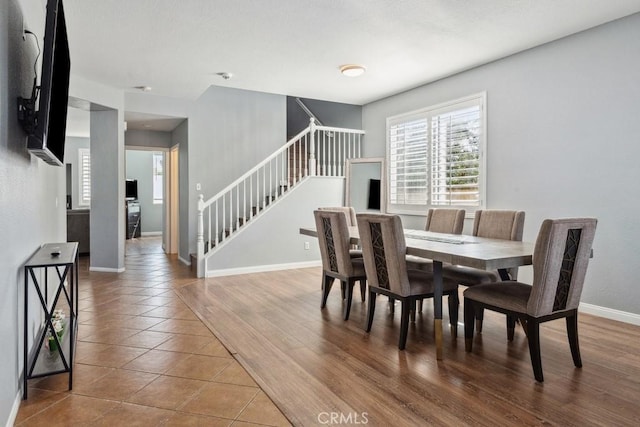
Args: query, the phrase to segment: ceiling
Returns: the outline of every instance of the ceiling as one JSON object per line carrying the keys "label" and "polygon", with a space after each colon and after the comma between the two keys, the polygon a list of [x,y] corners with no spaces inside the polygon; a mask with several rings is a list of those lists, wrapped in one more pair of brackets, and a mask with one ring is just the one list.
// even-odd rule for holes
{"label": "ceiling", "polygon": [[[72,74],[126,91],[140,91],[135,87],[150,86],[154,95],[196,100],[210,85],[215,85],[361,105],[640,11],[640,0],[277,0],[64,0],[72,62]],[[338,66],[352,63],[365,65],[367,73],[357,78],[341,76]],[[128,128],[145,128],[145,121],[154,117],[128,117]],[[232,73],[231,79],[224,79],[217,73]]]}

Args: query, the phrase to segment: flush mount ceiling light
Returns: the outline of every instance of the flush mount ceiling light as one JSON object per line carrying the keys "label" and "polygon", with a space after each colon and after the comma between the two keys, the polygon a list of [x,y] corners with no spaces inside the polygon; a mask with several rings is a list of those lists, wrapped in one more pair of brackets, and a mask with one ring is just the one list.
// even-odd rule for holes
{"label": "flush mount ceiling light", "polygon": [[148,86],[137,86],[133,88],[140,90],[140,91],[144,92],[148,92],[152,90],[152,87]]}
{"label": "flush mount ceiling light", "polygon": [[351,77],[356,77],[361,75],[365,72],[366,68],[365,67],[361,65],[351,64],[347,64],[339,67],[341,73],[346,76]]}

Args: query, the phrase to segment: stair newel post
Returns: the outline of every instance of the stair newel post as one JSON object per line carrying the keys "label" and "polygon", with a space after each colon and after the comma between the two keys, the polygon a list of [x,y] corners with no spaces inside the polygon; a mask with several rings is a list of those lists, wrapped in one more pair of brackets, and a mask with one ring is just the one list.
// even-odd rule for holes
{"label": "stair newel post", "polygon": [[203,212],[205,205],[204,200],[204,196],[200,193],[198,203],[198,213],[197,236],[197,277],[204,277],[204,235]]}
{"label": "stair newel post", "polygon": [[308,159],[309,167],[309,176],[316,176],[316,168],[315,145],[315,140],[316,124],[314,118],[310,118],[310,125],[309,127],[310,131],[309,154],[309,161]]}

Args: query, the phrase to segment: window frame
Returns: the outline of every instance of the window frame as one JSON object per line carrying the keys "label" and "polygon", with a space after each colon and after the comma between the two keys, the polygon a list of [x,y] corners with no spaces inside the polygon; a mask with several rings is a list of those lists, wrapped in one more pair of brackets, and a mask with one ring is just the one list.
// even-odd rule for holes
{"label": "window frame", "polygon": [[[164,200],[164,189],[165,157],[164,152],[153,152],[152,155],[152,203],[155,205],[159,205],[163,204]],[[160,175],[157,174],[156,163],[156,158],[159,157],[161,163],[162,171]],[[159,176],[160,185],[160,194],[161,198],[156,198],[156,189],[157,182]]]}
{"label": "window frame", "polygon": [[[392,116],[386,118],[386,162],[387,186],[386,190],[387,210],[390,213],[412,215],[425,215],[429,208],[457,208],[466,209],[468,217],[472,217],[476,210],[484,209],[486,205],[486,187],[487,117],[487,95],[484,91],[478,93]],[[450,205],[432,204],[431,193],[427,203],[417,205],[392,203],[392,180],[391,170],[392,166],[391,157],[391,126],[403,122],[407,122],[413,119],[424,117],[429,121],[434,116],[464,108],[473,105],[478,105],[480,109],[479,161],[478,194],[479,200],[477,205],[449,204]],[[428,153],[431,148],[430,124],[427,130],[428,145],[426,152],[428,162],[430,158]],[[427,182],[430,188],[430,177]]]}
{"label": "window frame", "polygon": [[[78,206],[86,207],[91,205],[91,153],[89,148],[79,148],[78,151]],[[88,183],[89,192],[88,197],[86,197],[85,190],[85,157],[88,162]]]}

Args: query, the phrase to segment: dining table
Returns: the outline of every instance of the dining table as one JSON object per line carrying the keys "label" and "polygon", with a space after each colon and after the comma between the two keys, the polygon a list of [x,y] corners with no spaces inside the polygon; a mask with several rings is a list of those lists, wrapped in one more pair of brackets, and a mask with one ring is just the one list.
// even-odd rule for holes
{"label": "dining table", "polygon": [[[468,235],[458,235],[411,229],[404,229],[407,254],[432,260],[433,264],[434,296],[434,325],[437,361],[443,359],[442,310],[443,278],[443,264],[458,265],[487,270],[497,270],[502,280],[510,280],[508,269],[516,267],[531,265],[533,256],[534,243],[472,236]],[[360,239],[357,227],[348,227],[351,244],[359,244]],[[315,227],[303,227],[298,231],[303,235],[318,237]]]}

